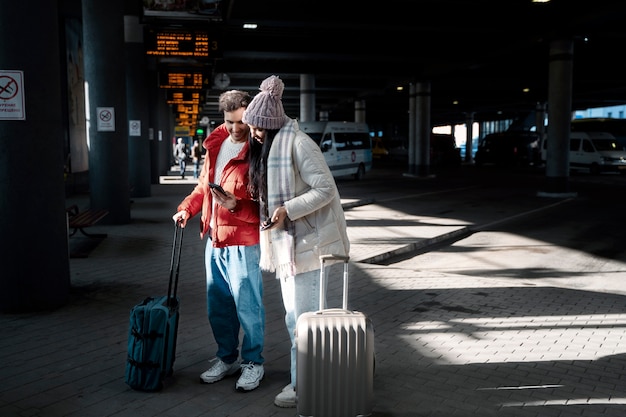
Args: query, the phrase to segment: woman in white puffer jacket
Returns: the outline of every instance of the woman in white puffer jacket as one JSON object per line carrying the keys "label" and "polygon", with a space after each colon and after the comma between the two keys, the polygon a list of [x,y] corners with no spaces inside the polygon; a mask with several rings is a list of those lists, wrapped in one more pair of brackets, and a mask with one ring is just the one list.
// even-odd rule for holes
{"label": "woman in white puffer jacket", "polygon": [[285,314],[285,321],[291,340],[291,382],[275,397],[275,405],[282,407],[296,407],[296,353],[294,332],[297,319],[301,313],[319,310],[319,280],[320,256],[327,254],[348,256],[350,244],[347,233],[347,226],[336,183],[319,147],[307,134],[299,130],[297,122],[285,115],[281,100],[284,84],[278,77],[272,76],[263,81],[260,87],[261,91],[252,101],[244,112],[243,121],[250,126],[251,137],[250,158],[250,182],[252,194],[258,198],[261,210],[261,221],[270,226],[261,233],[261,266],[264,270],[276,271],[276,276],[280,281]]}

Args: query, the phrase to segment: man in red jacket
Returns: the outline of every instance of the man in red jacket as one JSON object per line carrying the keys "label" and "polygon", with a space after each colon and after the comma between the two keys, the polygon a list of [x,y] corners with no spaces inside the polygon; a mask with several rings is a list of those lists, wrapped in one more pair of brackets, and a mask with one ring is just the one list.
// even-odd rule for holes
{"label": "man in red jacket", "polygon": [[[236,390],[249,391],[257,388],[264,375],[262,350],[264,346],[265,312],[262,298],[263,294],[262,275],[259,265],[260,258],[259,231],[259,207],[257,201],[253,200],[248,190],[249,148],[249,127],[242,122],[243,112],[251,100],[250,94],[242,91],[232,90],[220,94],[219,109],[224,113],[224,123],[215,129],[203,142],[206,153],[205,161],[196,187],[180,204],[173,219],[184,227],[190,218],[201,212],[200,238],[208,237],[205,254],[208,317],[218,349],[212,366],[199,377],[206,383],[216,382],[241,370],[241,375],[236,384]],[[241,327],[244,333],[241,348],[241,363],[239,359],[239,332]]]}

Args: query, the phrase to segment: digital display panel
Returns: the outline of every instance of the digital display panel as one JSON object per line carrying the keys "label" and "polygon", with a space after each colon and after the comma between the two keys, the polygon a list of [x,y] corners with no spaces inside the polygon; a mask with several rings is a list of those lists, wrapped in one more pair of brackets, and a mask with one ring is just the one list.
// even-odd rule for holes
{"label": "digital display panel", "polygon": [[198,60],[205,60],[218,57],[219,53],[219,44],[217,39],[210,39],[207,31],[161,30],[151,29],[146,31],[145,42],[147,55],[158,57],[181,57],[192,58]]}
{"label": "digital display panel", "polygon": [[161,78],[160,88],[167,89],[192,90],[200,90],[203,86],[203,80],[204,78],[202,73],[182,72],[170,72]]}
{"label": "digital display panel", "polygon": [[200,100],[200,93],[173,92],[168,94],[167,104],[189,104],[187,105],[199,104]]}

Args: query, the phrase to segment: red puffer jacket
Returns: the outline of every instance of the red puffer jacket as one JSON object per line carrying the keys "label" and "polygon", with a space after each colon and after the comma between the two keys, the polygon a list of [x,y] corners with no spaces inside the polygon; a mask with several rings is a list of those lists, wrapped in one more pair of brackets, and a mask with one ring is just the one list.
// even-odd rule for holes
{"label": "red puffer jacket", "polygon": [[[234,245],[249,246],[259,243],[259,204],[252,199],[248,191],[248,174],[249,162],[247,155],[250,143],[246,143],[239,154],[226,164],[222,173],[220,185],[226,190],[234,194],[238,200],[236,208],[232,212],[218,205],[216,215],[215,226],[209,233],[214,247],[236,246]],[[207,151],[205,160],[196,188],[178,205],[178,211],[187,210],[192,217],[201,211],[200,235],[201,239],[209,232],[212,206],[212,195],[208,184],[213,181],[215,175],[214,168],[219,150],[223,142],[228,138],[229,134],[223,123],[213,131],[203,142],[203,146]]]}

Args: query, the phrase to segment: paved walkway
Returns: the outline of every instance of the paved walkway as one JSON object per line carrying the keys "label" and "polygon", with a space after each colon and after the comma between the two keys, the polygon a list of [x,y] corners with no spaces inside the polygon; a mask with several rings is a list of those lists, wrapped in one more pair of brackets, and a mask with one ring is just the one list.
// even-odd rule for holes
{"label": "paved walkway", "polygon": [[[511,191],[509,195],[488,196],[475,193],[475,200],[440,211],[441,201],[463,193],[466,188],[424,189],[414,192],[394,193],[380,188],[364,190],[349,181],[339,182],[348,221],[351,243],[350,308],[366,312],[372,319],[376,333],[375,417],[529,416],[618,416],[626,413],[626,297],[622,294],[545,286],[537,287],[512,279],[471,277],[419,269],[419,262],[383,265],[379,262],[397,253],[427,249],[433,243],[458,239],[474,231],[559,204],[563,201],[526,198]],[[193,416],[295,416],[295,409],[281,409],[273,406],[273,398],[288,381],[289,347],[278,284],[270,274],[265,276],[266,321],[266,377],[259,388],[247,394],[234,391],[235,377],[211,385],[199,384],[199,374],[205,370],[216,348],[206,320],[203,268],[204,243],[198,239],[196,218],[186,230],[179,288],[181,311],[174,376],[160,393],[135,392],[124,384],[129,309],[147,296],[166,293],[173,227],[171,217],[178,202],[191,190],[192,182],[153,185],[152,197],[134,199],[131,224],[97,226],[92,229],[109,234],[86,258],[71,259],[72,298],[65,307],[49,312],[0,315],[3,336],[0,340],[0,417]],[[330,304],[341,302],[339,279],[330,285]],[[71,199],[85,204],[83,195]]]}

